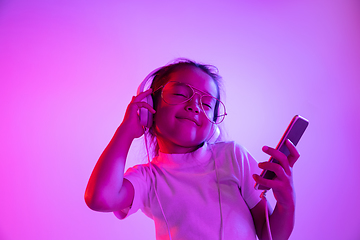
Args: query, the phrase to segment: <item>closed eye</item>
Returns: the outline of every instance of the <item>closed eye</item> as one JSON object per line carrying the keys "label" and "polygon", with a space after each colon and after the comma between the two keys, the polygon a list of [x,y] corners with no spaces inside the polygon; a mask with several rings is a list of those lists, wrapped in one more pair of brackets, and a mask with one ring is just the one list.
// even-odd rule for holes
{"label": "closed eye", "polygon": [[172,94],[175,96],[178,96],[186,98],[188,97],[184,94],[178,93],[177,93]]}
{"label": "closed eye", "polygon": [[208,104],[204,103],[203,104],[204,106],[209,109],[212,109],[212,106]]}

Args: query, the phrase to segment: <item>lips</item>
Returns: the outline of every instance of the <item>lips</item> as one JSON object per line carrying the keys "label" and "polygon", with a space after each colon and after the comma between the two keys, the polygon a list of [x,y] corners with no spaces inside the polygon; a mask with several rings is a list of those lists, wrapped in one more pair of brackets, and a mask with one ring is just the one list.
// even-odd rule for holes
{"label": "lips", "polygon": [[197,126],[200,126],[200,124],[197,119],[190,117],[184,116],[180,116],[182,117],[175,117],[178,119],[182,120],[186,120],[194,122]]}

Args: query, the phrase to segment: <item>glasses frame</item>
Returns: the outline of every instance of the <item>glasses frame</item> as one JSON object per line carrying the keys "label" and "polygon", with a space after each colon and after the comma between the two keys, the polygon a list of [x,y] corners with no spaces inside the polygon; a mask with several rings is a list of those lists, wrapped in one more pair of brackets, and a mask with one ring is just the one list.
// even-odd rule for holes
{"label": "glasses frame", "polygon": [[[219,124],[223,122],[227,114],[225,105],[222,101],[217,98],[198,89],[194,87],[189,84],[177,81],[168,81],[168,82],[158,88],[154,91],[153,90],[153,94],[157,91],[161,89],[161,97],[164,102],[170,105],[176,105],[184,103],[190,101],[197,93],[200,97],[200,105],[201,109],[206,117],[211,123],[215,124]],[[171,82],[178,83],[180,83],[186,85],[192,90],[192,94],[191,97],[181,102],[175,104],[166,102],[163,96],[163,90],[166,85]],[[224,114],[222,114],[216,117],[222,117],[221,121],[219,122],[215,122],[209,118],[204,109],[203,106],[202,97],[205,96],[209,96],[215,99],[221,104],[224,106]]]}

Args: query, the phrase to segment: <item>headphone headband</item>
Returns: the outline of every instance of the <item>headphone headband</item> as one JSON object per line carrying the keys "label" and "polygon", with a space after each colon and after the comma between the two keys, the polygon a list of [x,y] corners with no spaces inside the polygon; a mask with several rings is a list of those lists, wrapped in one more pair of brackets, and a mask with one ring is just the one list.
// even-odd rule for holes
{"label": "headphone headband", "polygon": [[[159,68],[158,68],[149,73],[145,78],[140,84],[137,90],[137,94],[138,94],[145,91],[151,87],[152,82],[153,78],[162,67],[161,67]],[[151,81],[148,80],[152,79],[151,80]]]}

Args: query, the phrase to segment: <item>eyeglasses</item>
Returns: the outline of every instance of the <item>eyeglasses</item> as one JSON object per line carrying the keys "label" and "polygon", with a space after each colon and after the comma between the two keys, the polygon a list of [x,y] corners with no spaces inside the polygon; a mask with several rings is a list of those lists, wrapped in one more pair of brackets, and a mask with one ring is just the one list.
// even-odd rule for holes
{"label": "eyeglasses", "polygon": [[227,114],[225,106],[220,100],[202,91],[195,88],[188,84],[174,81],[170,81],[156,90],[156,91],[162,88],[161,95],[162,99],[168,104],[173,105],[184,103],[191,100],[197,93],[200,97],[200,105],[202,110],[205,114],[209,121],[215,124],[218,124],[222,122]]}

